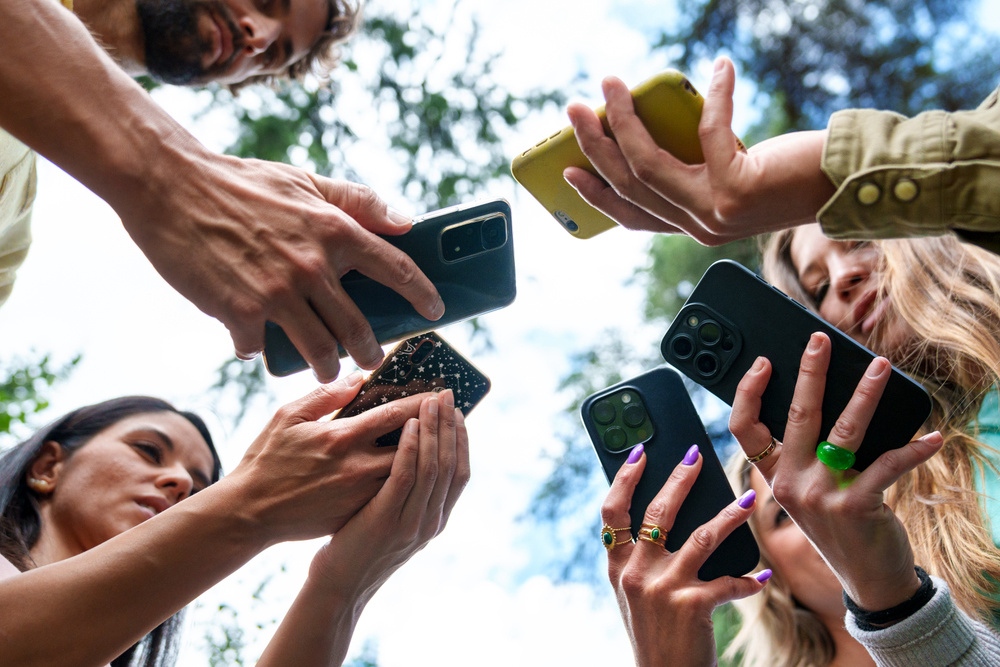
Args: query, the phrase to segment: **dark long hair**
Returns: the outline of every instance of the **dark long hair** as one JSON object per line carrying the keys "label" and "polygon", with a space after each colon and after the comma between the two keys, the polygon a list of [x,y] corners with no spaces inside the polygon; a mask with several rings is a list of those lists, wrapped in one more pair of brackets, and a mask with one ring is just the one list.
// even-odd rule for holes
{"label": "dark long hair", "polygon": [[[221,464],[210,434],[203,420],[193,413],[181,411],[161,399],[142,396],[129,396],[109,400],[74,410],[39,430],[26,440],[0,455],[0,553],[22,571],[33,568],[30,551],[37,541],[41,530],[38,495],[27,486],[28,470],[37,458],[46,442],[58,442],[68,457],[85,445],[97,434],[122,420],[137,414],[168,412],[183,416],[198,430],[210,449],[213,458],[212,483],[221,477]],[[178,612],[112,662],[112,667],[160,667],[173,664],[182,612]]]}

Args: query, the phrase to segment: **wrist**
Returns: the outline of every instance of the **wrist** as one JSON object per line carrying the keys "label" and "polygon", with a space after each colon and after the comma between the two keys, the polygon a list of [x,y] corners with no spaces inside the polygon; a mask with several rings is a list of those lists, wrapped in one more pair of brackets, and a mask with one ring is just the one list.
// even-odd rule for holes
{"label": "wrist", "polygon": [[932,581],[927,573],[917,565],[914,569],[914,574],[916,581],[916,589],[912,584],[900,591],[900,596],[904,595],[906,591],[910,591],[910,595],[888,607],[868,607],[862,606],[850,597],[846,591],[843,592],[845,607],[854,617],[859,628],[863,630],[876,630],[891,626],[904,620],[915,613],[930,601],[936,590]]}

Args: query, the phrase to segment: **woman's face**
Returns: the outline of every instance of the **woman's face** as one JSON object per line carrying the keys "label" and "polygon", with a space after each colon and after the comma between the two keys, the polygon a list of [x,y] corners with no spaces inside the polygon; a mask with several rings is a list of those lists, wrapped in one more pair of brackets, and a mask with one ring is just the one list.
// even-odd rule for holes
{"label": "woman's face", "polygon": [[757,495],[757,509],[752,518],[762,548],[766,551],[773,570],[787,582],[796,600],[821,618],[841,622],[845,614],[840,583],[832,571],[800,529],[774,499],[770,489],[760,474],[754,468],[751,472],[750,485]]}
{"label": "woman's face", "polygon": [[42,531],[55,530],[58,541],[70,551],[85,551],[149,519],[210,484],[213,471],[213,457],[208,445],[194,425],[181,415],[170,412],[152,412],[130,416],[101,431],[60,464],[53,490],[42,506]]}
{"label": "woman's face", "polygon": [[863,345],[875,349],[874,331],[881,330],[878,339],[881,350],[897,348],[912,336],[912,331],[895,315],[889,298],[878,298],[878,274],[879,254],[873,246],[865,242],[832,240],[824,235],[818,223],[797,228],[790,243],[790,255],[801,285],[813,299],[822,317]]}

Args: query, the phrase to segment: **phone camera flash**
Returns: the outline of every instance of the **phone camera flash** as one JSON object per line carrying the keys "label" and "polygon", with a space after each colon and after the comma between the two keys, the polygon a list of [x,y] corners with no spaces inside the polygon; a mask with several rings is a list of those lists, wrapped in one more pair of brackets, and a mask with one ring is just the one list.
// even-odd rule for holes
{"label": "phone camera flash", "polygon": [[693,315],[688,318],[687,322],[689,326],[693,328],[697,326],[699,322],[699,318],[697,316]]}
{"label": "phone camera flash", "polygon": [[632,399],[631,395],[626,393],[622,395],[621,399],[623,403],[630,403]]}

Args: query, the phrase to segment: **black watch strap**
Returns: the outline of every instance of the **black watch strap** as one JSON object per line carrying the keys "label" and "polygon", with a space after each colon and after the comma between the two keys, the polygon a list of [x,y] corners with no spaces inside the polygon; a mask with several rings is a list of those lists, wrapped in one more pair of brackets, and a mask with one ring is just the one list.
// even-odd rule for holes
{"label": "black watch strap", "polygon": [[911,598],[888,609],[877,611],[869,611],[862,608],[849,597],[847,593],[843,591],[843,597],[846,608],[855,617],[857,625],[861,630],[870,631],[882,629],[884,626],[904,620],[926,605],[932,598],[936,591],[933,582],[928,574],[921,567],[916,566],[915,571],[921,583],[919,588]]}

